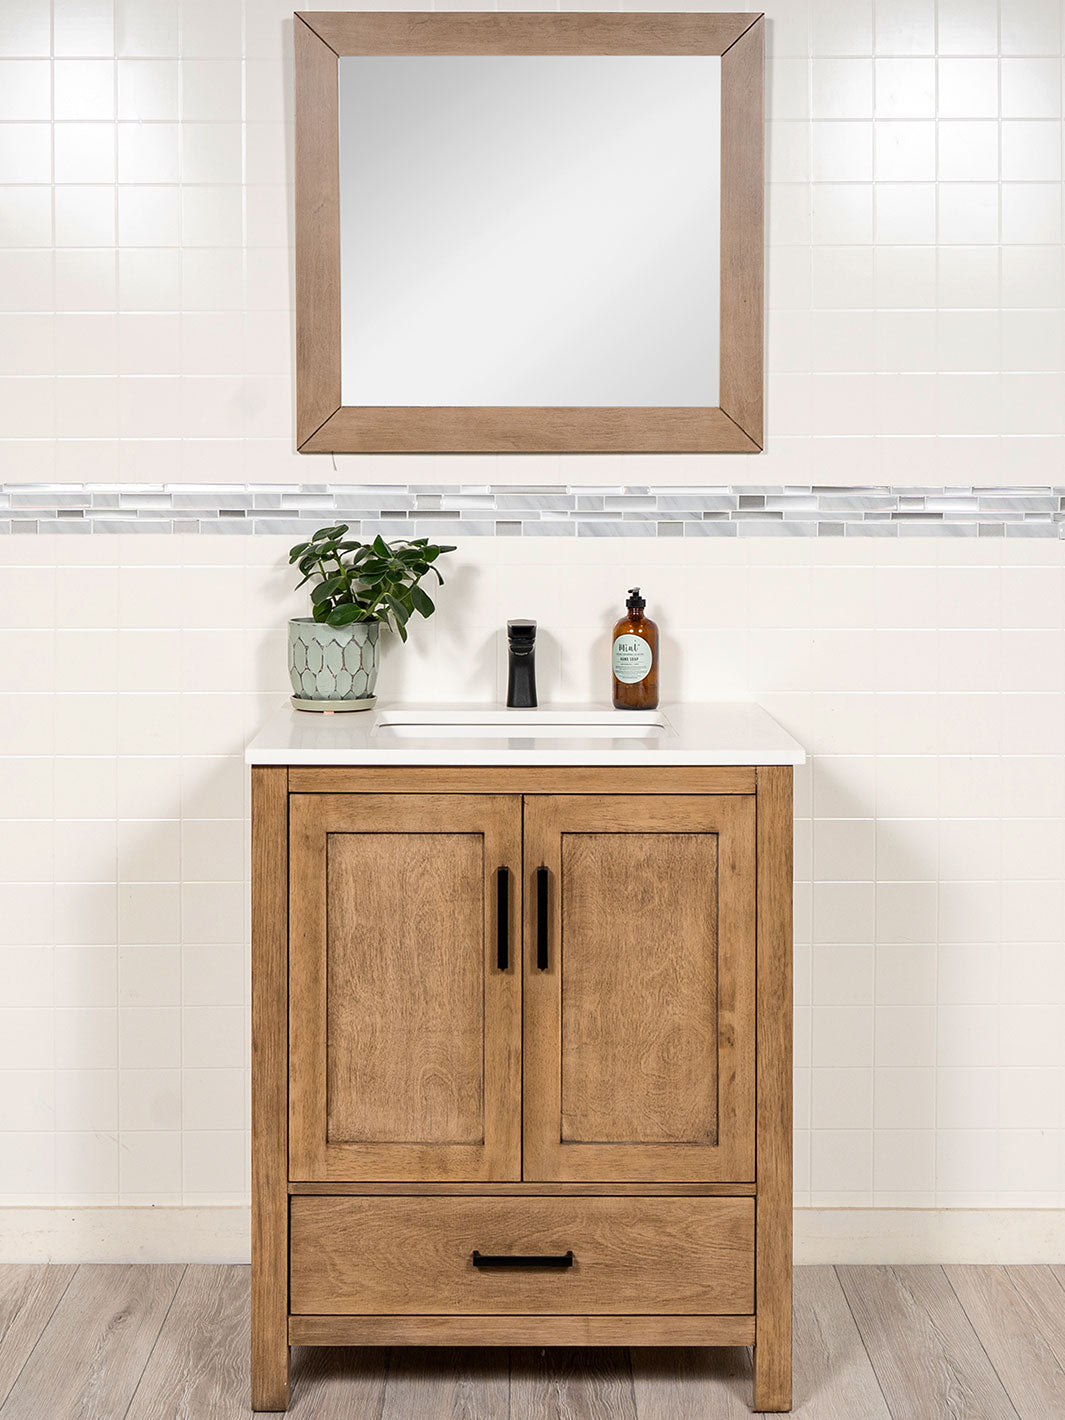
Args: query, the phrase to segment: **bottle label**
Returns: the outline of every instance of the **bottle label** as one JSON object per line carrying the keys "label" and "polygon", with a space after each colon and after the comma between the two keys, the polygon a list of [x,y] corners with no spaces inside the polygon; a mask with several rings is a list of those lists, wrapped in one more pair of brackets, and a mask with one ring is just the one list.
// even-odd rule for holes
{"label": "bottle label", "polygon": [[643,680],[652,668],[652,652],[648,643],[640,637],[632,635],[620,635],[614,639],[612,657],[613,673],[617,680],[624,684],[634,684]]}

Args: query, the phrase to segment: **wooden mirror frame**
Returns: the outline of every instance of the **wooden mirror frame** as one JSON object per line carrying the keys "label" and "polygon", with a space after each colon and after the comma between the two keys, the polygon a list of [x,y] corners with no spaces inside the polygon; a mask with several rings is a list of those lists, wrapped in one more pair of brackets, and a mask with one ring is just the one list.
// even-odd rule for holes
{"label": "wooden mirror frame", "polygon": [[[486,12],[462,13],[306,12],[294,16],[297,448],[302,452],[593,453],[612,452],[647,453],[760,452],[763,441],[763,120],[764,16],[750,13],[663,14]],[[720,405],[716,407],[357,407],[341,405],[340,241],[338,130],[338,57],[348,55],[698,55],[722,57]]]}

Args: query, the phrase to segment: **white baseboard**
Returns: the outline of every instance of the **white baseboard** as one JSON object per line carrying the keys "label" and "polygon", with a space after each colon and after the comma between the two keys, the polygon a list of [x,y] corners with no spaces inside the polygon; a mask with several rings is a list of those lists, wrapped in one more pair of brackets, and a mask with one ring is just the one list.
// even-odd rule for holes
{"label": "white baseboard", "polygon": [[833,1209],[796,1209],[794,1256],[797,1264],[1047,1263],[1065,1261],[1065,1209]]}
{"label": "white baseboard", "polygon": [[231,1206],[174,1207],[126,1206],[54,1207],[0,1207],[0,1258],[3,1262],[106,1263],[248,1263],[250,1256],[250,1208]]}
{"label": "white baseboard", "polygon": [[[1051,1209],[797,1209],[795,1213],[795,1259],[798,1264],[851,1263],[1028,1263],[1065,1261],[1065,1210]],[[0,1262],[83,1262],[240,1263],[250,1260],[250,1215],[248,1207],[0,1207]]]}

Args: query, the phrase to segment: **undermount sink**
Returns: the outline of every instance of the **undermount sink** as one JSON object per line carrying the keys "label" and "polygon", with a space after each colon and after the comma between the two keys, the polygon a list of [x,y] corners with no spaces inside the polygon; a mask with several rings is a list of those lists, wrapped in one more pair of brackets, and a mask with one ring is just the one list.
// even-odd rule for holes
{"label": "undermount sink", "polygon": [[524,739],[562,738],[571,739],[649,739],[673,735],[674,731],[665,716],[657,711],[556,711],[506,710],[418,711],[395,710],[378,713],[373,733],[384,738],[409,739],[519,738]]}

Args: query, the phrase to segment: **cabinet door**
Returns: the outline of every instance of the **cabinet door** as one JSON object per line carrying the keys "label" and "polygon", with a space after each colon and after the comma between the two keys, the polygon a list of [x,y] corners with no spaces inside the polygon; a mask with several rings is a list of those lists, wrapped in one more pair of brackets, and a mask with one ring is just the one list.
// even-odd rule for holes
{"label": "cabinet door", "polygon": [[642,1181],[754,1180],[755,797],[706,796],[527,797],[525,812],[525,954],[524,1177],[537,1180]]}
{"label": "cabinet door", "polygon": [[[520,890],[521,802],[518,796],[339,794],[290,797],[290,1173],[294,1180],[502,1180],[520,1178]],[[509,961],[503,965],[500,931],[509,938]]]}

